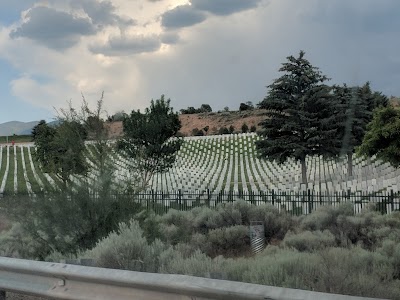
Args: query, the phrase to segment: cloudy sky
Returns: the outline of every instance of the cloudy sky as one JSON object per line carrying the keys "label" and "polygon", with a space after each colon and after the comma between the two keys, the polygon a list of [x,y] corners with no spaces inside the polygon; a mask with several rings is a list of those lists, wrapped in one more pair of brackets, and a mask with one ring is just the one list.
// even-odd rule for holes
{"label": "cloudy sky", "polygon": [[95,103],[104,90],[106,108],[109,114],[122,110],[142,109],[163,93],[167,96],[176,110],[190,106],[198,107],[203,103],[209,103],[215,111],[227,106],[237,110],[240,102],[251,101],[257,104],[267,93],[266,85],[279,76],[278,69],[288,55],[297,55],[300,50],[306,51],[306,57],[335,83],[361,84],[370,80],[373,89],[389,95],[400,96],[400,17],[400,1],[394,0],[137,0],[0,0],[0,123],[13,120],[28,121],[43,119],[51,120],[54,115],[54,108],[66,107],[69,100],[78,107],[82,93],[90,103]]}

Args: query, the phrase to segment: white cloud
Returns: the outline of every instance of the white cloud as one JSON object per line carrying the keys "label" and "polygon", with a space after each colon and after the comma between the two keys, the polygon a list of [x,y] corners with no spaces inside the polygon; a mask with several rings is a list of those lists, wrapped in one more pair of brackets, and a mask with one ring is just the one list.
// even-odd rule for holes
{"label": "white cloud", "polygon": [[[170,25],[168,31],[161,25],[166,12],[176,12],[178,6],[187,5],[188,0],[138,1],[112,0],[113,9],[101,28],[95,26],[101,18],[93,17],[106,13],[106,10],[94,11],[88,9],[69,7],[68,2],[52,0],[49,4],[49,8],[68,13],[78,18],[89,18],[96,29],[96,33],[84,35],[74,32],[79,40],[67,49],[55,51],[36,39],[20,38],[10,39],[9,34],[13,29],[22,28],[18,22],[8,28],[0,28],[0,58],[10,63],[20,74],[11,83],[12,92],[17,97],[39,107],[65,106],[66,100],[71,99],[76,103],[80,103],[82,91],[89,101],[96,101],[104,90],[106,107],[110,113],[120,110],[128,111],[148,106],[149,100],[164,94],[172,100],[172,104],[176,109],[208,103],[215,109],[222,109],[225,105],[236,109],[242,101],[259,102],[267,92],[266,86],[279,75],[277,71],[288,55],[296,55],[300,49],[305,50],[308,59],[335,82],[362,83],[370,79],[373,87],[389,94],[400,95],[400,90],[396,81],[399,77],[398,33],[392,28],[387,31],[383,30],[387,21],[374,20],[381,26],[379,35],[362,26],[374,18],[373,8],[363,9],[359,12],[350,4],[341,0],[334,4],[321,0],[304,0],[301,5],[289,0],[264,1],[252,1],[252,6],[227,10],[212,6],[222,2],[194,2],[208,17],[194,26]],[[352,20],[342,15],[342,24],[336,25],[331,21],[346,8],[352,11]],[[390,20],[394,18],[382,6],[376,4],[378,17],[384,15]],[[130,17],[123,20],[135,20],[135,26],[122,26],[119,16]],[[346,21],[353,26],[355,21],[362,25],[358,31],[347,29]],[[93,4],[94,0],[84,0]],[[33,28],[25,28],[27,32]]]}

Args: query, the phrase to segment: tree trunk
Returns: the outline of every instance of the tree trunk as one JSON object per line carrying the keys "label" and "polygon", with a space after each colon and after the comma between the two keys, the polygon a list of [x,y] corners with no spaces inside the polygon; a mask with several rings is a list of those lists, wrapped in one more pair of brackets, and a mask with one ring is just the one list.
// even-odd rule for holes
{"label": "tree trunk", "polygon": [[351,152],[347,154],[347,165],[348,177],[352,177],[353,175],[353,155]]}
{"label": "tree trunk", "polygon": [[307,184],[307,169],[306,164],[305,157],[300,160],[301,164],[302,178],[302,184]]}

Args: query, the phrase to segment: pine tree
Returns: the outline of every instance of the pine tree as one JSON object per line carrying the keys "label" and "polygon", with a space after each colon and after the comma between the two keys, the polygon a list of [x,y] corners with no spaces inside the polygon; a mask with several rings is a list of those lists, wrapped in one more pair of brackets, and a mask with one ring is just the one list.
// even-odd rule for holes
{"label": "pine tree", "polygon": [[331,88],[323,83],[329,79],[320,72],[318,68],[311,65],[309,61],[304,58],[305,52],[301,50],[298,58],[291,56],[287,57],[288,62],[283,63],[279,71],[285,73],[268,86],[270,92],[258,106],[267,110],[267,117],[262,124],[264,129],[261,135],[265,138],[257,143],[257,148],[260,156],[269,160],[283,163],[290,158],[300,161],[302,172],[302,183],[307,184],[306,156],[315,155],[336,156],[340,149],[340,144],[337,138],[337,130],[334,125],[337,112],[336,101],[331,92]]}
{"label": "pine tree", "polygon": [[341,111],[338,118],[338,133],[339,137],[342,141],[342,148],[339,154],[347,156],[348,176],[353,176],[353,154],[357,146],[361,145],[366,131],[367,125],[372,119],[372,114],[374,109],[380,106],[387,106],[388,102],[388,98],[380,93],[371,91],[369,82],[368,82],[360,87],[353,87],[351,88],[345,85],[343,87],[337,86],[333,86],[333,93],[338,103],[338,107]]}

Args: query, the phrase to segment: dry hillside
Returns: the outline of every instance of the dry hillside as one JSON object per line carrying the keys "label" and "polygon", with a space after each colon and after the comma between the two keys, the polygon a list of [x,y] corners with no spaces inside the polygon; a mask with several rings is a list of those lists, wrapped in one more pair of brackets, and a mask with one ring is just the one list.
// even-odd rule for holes
{"label": "dry hillside", "polygon": [[[244,122],[247,124],[249,128],[254,125],[258,130],[261,129],[259,123],[265,119],[265,110],[255,110],[238,112],[240,111],[215,113],[185,114],[179,115],[182,125],[180,132],[186,136],[192,136],[192,130],[196,128],[200,130],[207,126],[209,127],[208,135],[217,134],[220,127],[225,127],[229,128],[231,125],[235,128],[235,132],[241,132],[241,128]],[[119,137],[122,133],[122,122],[107,123],[110,128],[110,137],[113,138]]]}

